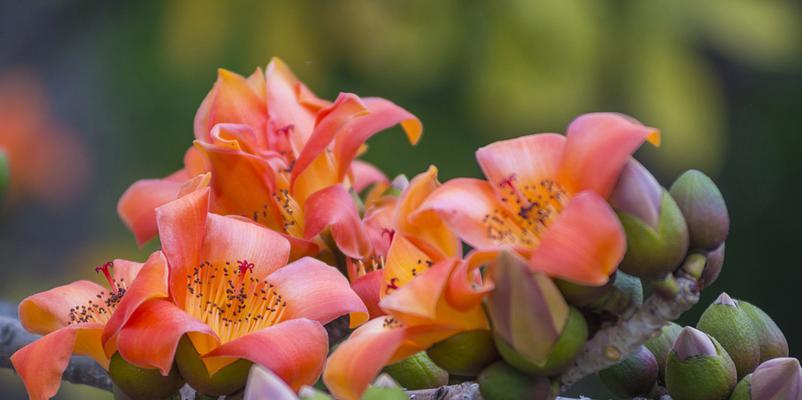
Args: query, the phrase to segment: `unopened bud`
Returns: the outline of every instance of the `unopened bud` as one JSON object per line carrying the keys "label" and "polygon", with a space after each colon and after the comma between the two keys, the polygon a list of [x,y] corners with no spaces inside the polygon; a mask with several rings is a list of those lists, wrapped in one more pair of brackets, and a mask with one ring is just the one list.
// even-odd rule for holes
{"label": "unopened bud", "polygon": [[251,369],[248,378],[243,400],[259,400],[263,399],[280,400],[298,400],[299,397],[294,392],[284,381],[267,368],[255,364]]}
{"label": "unopened bud", "polygon": [[473,330],[459,333],[433,345],[426,352],[434,363],[454,375],[468,377],[476,376],[486,367],[500,357],[494,344],[493,335],[489,330]]}
{"label": "unopened bud", "polygon": [[753,373],[746,376],[739,382],[729,400],[750,400],[767,399],[802,400],[802,369],[797,359],[784,357],[767,361],[758,366]]}
{"label": "unopened bud", "polygon": [[753,328],[758,338],[760,353],[760,363],[764,362],[774,358],[784,357],[788,357],[789,353],[789,349],[787,341],[783,333],[772,318],[759,308],[745,301],[739,300],[738,305],[749,317]]}
{"label": "unopened bud", "polygon": [[678,400],[724,400],[731,393],[737,382],[735,365],[727,353],[715,338],[691,327],[684,327],[678,336],[666,362],[666,388],[673,399]]}
{"label": "unopened bud", "polygon": [[188,336],[184,335],[179,342],[176,352],[175,360],[181,374],[189,385],[199,393],[212,396],[221,396],[233,393],[245,387],[252,363],[244,359],[240,359],[224,367],[211,375]]}
{"label": "unopened bud", "polygon": [[502,361],[497,361],[481,372],[477,379],[482,397],[486,400],[517,400],[521,399],[538,400],[549,400],[554,398],[555,394],[555,389],[549,379],[544,377],[532,377],[524,374]]}
{"label": "unopened bud", "polygon": [[109,374],[114,384],[114,391],[124,397],[133,400],[164,399],[170,398],[173,395],[184,385],[184,381],[174,366],[167,376],[162,376],[158,369],[148,369],[137,367],[125,361],[119,353],[115,353],[110,359],[109,368]]}
{"label": "unopened bud", "polygon": [[702,288],[708,287],[717,280],[721,272],[724,263],[725,251],[725,243],[722,243],[718,248],[708,253],[706,263],[701,278],[698,280]]}
{"label": "unopened bud", "polygon": [[685,217],[688,228],[691,249],[712,250],[717,248],[726,240],[729,229],[729,218],[726,204],[720,191],[713,181],[699,170],[689,170],[680,176],[671,187],[670,192]]}
{"label": "unopened bud", "polygon": [[704,311],[697,324],[698,329],[716,338],[732,359],[735,364],[739,379],[753,371],[760,361],[760,350],[758,337],[752,325],[751,319],[738,303],[725,293],[722,293],[715,302]]}
{"label": "unopened bud", "polygon": [[605,311],[617,315],[621,315],[628,310],[641,305],[643,301],[643,291],[640,279],[617,270],[604,286],[599,287],[585,286],[562,280],[555,280],[555,282],[569,304],[597,313]]}
{"label": "unopened bud", "polygon": [[615,365],[599,372],[600,379],[609,390],[620,397],[630,398],[638,396],[645,396],[653,389],[657,381],[659,373],[659,368],[655,357],[646,347],[642,346],[637,350]]}
{"label": "unopened bud", "polygon": [[658,228],[662,194],[663,190],[652,174],[639,162],[631,158],[622,171],[615,188],[609,199],[611,206],[615,209],[626,213],[644,222],[654,229]]}
{"label": "unopened bud", "polygon": [[441,386],[448,384],[449,374],[444,370],[438,366],[427,356],[426,352],[419,352],[403,360],[385,367],[384,372],[394,379],[398,384],[407,389],[415,390]]}
{"label": "unopened bud", "polygon": [[673,322],[669,322],[661,328],[658,335],[649,339],[645,344],[645,345],[655,357],[659,368],[659,381],[664,384],[665,380],[665,368],[668,355],[672,348],[682,328],[677,324]]}

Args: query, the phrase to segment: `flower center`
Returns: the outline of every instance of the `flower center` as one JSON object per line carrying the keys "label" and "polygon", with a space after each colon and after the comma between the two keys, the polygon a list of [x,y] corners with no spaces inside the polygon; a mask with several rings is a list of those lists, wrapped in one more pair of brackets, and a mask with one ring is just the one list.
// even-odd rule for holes
{"label": "flower center", "polygon": [[254,277],[253,269],[255,265],[245,260],[235,262],[213,263],[206,261],[195,267],[187,277],[187,286],[186,310],[193,316],[209,326],[223,342],[228,342],[249,333],[269,327],[279,322],[287,306],[286,302],[272,284]]}
{"label": "flower center", "polygon": [[103,273],[108,283],[110,289],[108,293],[104,290],[95,295],[95,299],[88,300],[85,304],[73,306],[70,310],[67,325],[82,323],[97,323],[104,324],[108,321],[124,295],[126,291],[126,284],[122,278],[115,282],[111,275],[111,270],[114,263],[110,261],[101,266],[95,268],[97,273]]}
{"label": "flower center", "polygon": [[499,199],[506,206],[502,209],[495,209],[484,217],[483,221],[486,227],[488,237],[502,244],[522,245],[526,247],[533,247],[538,243],[541,236],[550,224],[563,209],[568,199],[565,189],[561,185],[550,179],[544,179],[532,184],[520,184],[515,173],[498,184],[501,193]]}

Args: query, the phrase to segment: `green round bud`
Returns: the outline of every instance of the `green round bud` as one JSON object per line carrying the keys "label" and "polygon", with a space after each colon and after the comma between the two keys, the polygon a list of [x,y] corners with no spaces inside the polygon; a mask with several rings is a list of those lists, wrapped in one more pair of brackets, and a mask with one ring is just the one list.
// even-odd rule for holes
{"label": "green round bud", "polygon": [[720,191],[713,181],[699,170],[689,170],[682,174],[671,187],[670,192],[685,217],[688,228],[691,249],[714,250],[726,240],[729,229],[729,218],[726,204]]}
{"label": "green round bud", "polygon": [[551,351],[544,365],[536,365],[517,352],[499,335],[495,335],[496,346],[501,356],[507,363],[521,371],[536,376],[555,376],[566,370],[575,360],[581,352],[588,336],[588,328],[585,319],[577,309],[570,307],[568,318],[561,334]]}
{"label": "green round bud", "polygon": [[231,394],[245,387],[252,363],[244,359],[238,360],[224,367],[210,376],[209,372],[191,341],[185,334],[179,342],[175,358],[179,371],[189,385],[200,393],[213,396],[221,396]]}
{"label": "green round bud", "polygon": [[686,327],[681,332],[666,362],[666,387],[671,397],[675,400],[723,400],[727,398],[737,382],[735,366],[732,360],[724,349],[715,338],[690,327]]}
{"label": "green round bud", "polygon": [[752,325],[752,321],[746,312],[739,306],[738,302],[730,298],[726,293],[722,293],[717,300],[704,311],[697,324],[698,329],[716,338],[721,345],[728,353],[734,362],[738,373],[739,379],[753,371],[760,361],[760,346],[758,337]]}
{"label": "green round bud", "polygon": [[758,338],[760,353],[760,363],[779,357],[788,357],[789,349],[787,341],[783,333],[774,321],[761,309],[745,301],[739,300],[738,304],[750,319],[753,328]]}
{"label": "green round bud", "polygon": [[646,222],[625,212],[619,212],[618,215],[626,234],[627,242],[627,250],[619,267],[622,271],[640,278],[652,280],[660,278],[674,271],[684,259],[688,249],[688,229],[682,213],[672,197],[663,189],[661,200],[660,213],[657,227],[653,227]]}
{"label": "green round bud", "polygon": [[616,315],[620,315],[634,306],[640,306],[643,301],[643,291],[640,279],[620,271],[616,271],[604,286],[599,287],[585,286],[563,280],[555,279],[556,284],[568,303],[593,312],[609,312]]}
{"label": "green round bud", "polygon": [[398,384],[407,389],[413,390],[431,388],[446,385],[448,384],[449,376],[448,372],[436,365],[426,354],[426,352],[419,352],[403,360],[385,367],[384,372],[391,376]]}
{"label": "green round bud", "polygon": [[702,275],[699,280],[702,289],[703,288],[708,287],[717,280],[723,267],[725,254],[725,243],[722,243],[717,249],[707,253],[705,266]]}
{"label": "green round bud", "polygon": [[752,374],[748,374],[743,378],[739,381],[729,398],[729,400],[752,400],[751,391],[751,382]]}
{"label": "green round bud", "polygon": [[678,335],[683,328],[674,322],[669,322],[662,327],[657,336],[653,337],[646,341],[645,345],[654,356],[659,368],[659,382],[664,383],[665,381],[665,371],[666,361]]}
{"label": "green round bud", "polygon": [[477,375],[487,366],[500,358],[495,346],[492,333],[488,330],[472,330],[459,333],[433,345],[426,352],[434,363],[446,370],[450,374],[466,377]]}
{"label": "green round bud", "polygon": [[166,399],[175,394],[184,384],[184,382],[174,365],[169,372],[167,376],[162,376],[158,369],[146,369],[135,366],[127,362],[119,353],[115,353],[110,360],[108,372],[114,384],[114,389],[116,393],[121,393],[130,400],[138,400]]}
{"label": "green round bud", "polygon": [[[369,386],[362,396],[360,400],[409,400],[409,396],[401,388],[395,387],[383,387]],[[331,398],[327,396],[326,398]]]}
{"label": "green round bud", "polygon": [[486,400],[517,400],[521,399],[538,400],[545,400],[554,398],[555,393],[555,389],[549,379],[544,377],[538,377],[534,378],[524,374],[502,361],[497,361],[481,372],[477,379],[482,397]]}
{"label": "green round bud", "polygon": [[659,373],[659,367],[654,355],[645,347],[641,346],[638,350],[631,354],[615,365],[599,372],[599,376],[602,382],[613,393],[621,397],[629,398],[646,395],[653,389],[657,381]]}

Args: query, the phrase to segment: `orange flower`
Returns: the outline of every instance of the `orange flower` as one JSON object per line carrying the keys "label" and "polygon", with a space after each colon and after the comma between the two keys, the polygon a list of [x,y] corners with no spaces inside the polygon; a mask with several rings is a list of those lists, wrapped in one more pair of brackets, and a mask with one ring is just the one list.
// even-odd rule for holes
{"label": "orange flower", "polygon": [[659,146],[659,132],[623,115],[610,113],[596,113],[580,116],[569,125],[566,136],[555,134],[537,134],[493,143],[476,151],[477,159],[488,180],[464,178],[449,181],[431,195],[422,206],[421,210],[438,212],[462,239],[474,247],[482,249],[512,247],[529,258],[530,267],[560,278],[586,285],[603,285],[625,254],[626,242],[623,230],[614,212],[605,200],[610,194],[622,169],[634,151],[646,140]]}
{"label": "orange flower", "polygon": [[[347,190],[333,189],[325,194],[318,194],[322,190],[342,183],[345,188],[383,179],[362,163],[352,170],[352,162],[364,148],[364,142],[373,135],[396,124],[401,124],[413,145],[419,139],[422,127],[419,120],[413,115],[389,101],[378,98],[360,98],[353,94],[343,93],[332,103],[318,98],[296,78],[282,61],[273,59],[264,73],[259,69],[247,78],[221,69],[218,74],[218,80],[201,105],[195,119],[195,146],[186,153],[184,169],[164,179],[138,181],[123,195],[118,206],[119,213],[141,243],[156,235],[154,208],[174,198],[182,182],[189,177],[205,172],[213,172],[211,210],[216,213],[242,216],[282,233],[293,245],[293,259],[306,254],[315,254],[317,250],[316,236],[329,226],[335,231],[359,234],[347,227],[358,224],[359,218],[350,205],[340,210],[340,205],[353,203]],[[364,256],[368,246],[365,236],[343,236],[334,234],[334,240],[346,256],[357,258]],[[344,228],[333,228],[337,224]]]}
{"label": "orange flower", "polygon": [[[109,364],[109,358],[102,345],[101,333],[108,322],[115,319],[124,323],[128,316],[127,310],[145,301],[152,295],[167,294],[167,271],[166,262],[161,252],[155,252],[144,264],[123,260],[115,260],[97,268],[107,279],[109,287],[105,288],[93,282],[82,280],[30,296],[21,302],[19,308],[20,321],[27,330],[44,336],[14,353],[11,358],[15,370],[24,382],[30,398],[34,400],[48,399],[56,395],[61,383],[61,376],[69,362],[71,354],[88,355],[106,369]],[[109,355],[115,352],[115,341],[109,341]]]}
{"label": "orange flower", "polygon": [[51,114],[44,90],[36,77],[24,72],[11,72],[0,76],[0,120],[4,123],[0,135],[0,150],[6,154],[11,172],[11,184],[9,196],[12,201],[32,197],[51,205],[56,206],[74,199],[84,189],[89,172],[89,168],[83,145],[63,124],[55,120]]}
{"label": "orange flower", "polygon": [[[151,300],[138,307],[127,322],[104,332],[104,339],[117,334],[118,351],[128,362],[146,368],[157,368],[166,375],[173,363],[180,339],[186,335],[200,356],[209,376],[242,358],[268,368],[297,390],[301,385],[314,383],[322,369],[328,349],[328,339],[323,324],[349,312],[366,313],[365,306],[349,286],[347,279],[334,268],[314,259],[304,258],[287,265],[290,243],[277,233],[244,218],[222,216],[209,213],[210,189],[202,184],[208,179],[198,178],[194,190],[156,210],[159,235],[170,270],[170,297]],[[205,383],[196,386],[197,375],[178,359],[179,372],[196,389]]]}

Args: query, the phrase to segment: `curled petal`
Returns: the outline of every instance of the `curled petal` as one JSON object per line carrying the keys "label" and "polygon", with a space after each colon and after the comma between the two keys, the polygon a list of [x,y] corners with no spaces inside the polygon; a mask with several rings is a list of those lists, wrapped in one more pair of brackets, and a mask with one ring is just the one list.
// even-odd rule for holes
{"label": "curled petal", "polygon": [[180,339],[186,332],[198,332],[216,340],[216,334],[206,325],[192,317],[171,302],[166,300],[154,299],[141,304],[131,316],[119,332],[117,338],[118,353],[127,361],[143,368],[158,368],[165,377],[172,366],[177,346]]}
{"label": "curled petal", "polygon": [[353,177],[352,182],[353,182],[352,186],[356,192],[361,192],[369,186],[379,183],[389,183],[389,178],[375,166],[367,162],[360,160],[354,160],[351,166],[351,170]]}
{"label": "curled petal", "polygon": [[363,313],[362,319],[367,320],[367,309],[359,297],[351,288],[347,279],[336,269],[318,260],[306,257],[277,270],[268,276],[266,280],[275,286],[287,304],[283,316],[284,320],[306,318],[325,324],[347,313]]}
{"label": "curled petal", "polygon": [[328,337],[326,331],[320,323],[305,319],[296,319],[283,322],[265,329],[246,335],[218,347],[205,355],[203,359],[216,358],[237,358],[246,359],[256,364],[261,365],[272,371],[286,382],[294,390],[299,390],[301,386],[313,384],[319,377],[322,372],[328,350]]}
{"label": "curled petal", "polygon": [[91,300],[96,300],[95,296],[106,289],[91,281],[81,280],[30,296],[21,301],[19,307],[19,319],[24,328],[33,333],[44,335],[64,327],[70,323],[70,309],[77,305],[87,304]]}
{"label": "curled petal", "polygon": [[576,193],[586,190],[594,191],[602,197],[607,198],[615,185],[622,170],[632,154],[633,154],[645,140],[659,147],[660,134],[657,129],[645,126],[626,116],[614,113],[593,113],[580,116],[571,123],[567,130],[567,140],[558,178],[570,193]]}
{"label": "curled petal", "polygon": [[570,200],[566,207],[544,234],[538,247],[534,249],[529,262],[531,269],[543,271],[550,275],[584,285],[599,286],[606,283],[610,274],[617,268],[626,250],[626,238],[622,227],[616,215],[604,199],[594,192],[586,191],[577,195]]}
{"label": "curled petal", "polygon": [[321,233],[326,227],[330,227],[332,236],[339,249],[347,256],[353,258],[362,258],[370,252],[370,239],[361,221],[353,199],[346,189],[341,185],[335,185],[314,193],[306,202],[303,208],[306,212],[305,229],[304,235],[306,239],[310,239]]}
{"label": "curled petal", "polygon": [[136,182],[127,189],[120,199],[117,205],[118,214],[125,224],[134,234],[138,244],[142,245],[157,235],[156,214],[155,209],[177,198],[182,182],[164,179],[144,179]]}
{"label": "curled petal", "polygon": [[454,269],[450,277],[445,295],[447,300],[451,306],[458,310],[465,311],[475,307],[479,307],[488,293],[494,289],[493,283],[488,280],[483,279],[479,270],[480,266],[490,263],[498,257],[499,252],[495,250],[491,250],[483,251],[475,250],[468,254],[464,261],[459,263]]}
{"label": "curled petal", "polygon": [[[254,264],[253,273],[257,279],[263,278],[286,264],[290,253],[290,244],[283,236],[262,226],[241,219],[209,214],[206,223],[206,232],[203,243],[201,259],[213,262],[227,261],[232,263],[236,261],[245,260]],[[186,276],[182,275],[182,279]]]}

